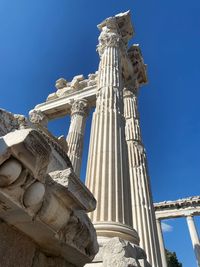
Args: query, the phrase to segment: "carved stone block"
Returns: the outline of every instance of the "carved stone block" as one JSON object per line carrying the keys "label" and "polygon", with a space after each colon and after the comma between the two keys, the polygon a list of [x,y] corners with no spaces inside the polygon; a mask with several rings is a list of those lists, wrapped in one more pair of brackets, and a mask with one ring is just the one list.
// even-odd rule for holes
{"label": "carved stone block", "polygon": [[[33,247],[38,246],[38,252],[40,256],[36,256],[31,260],[31,264],[27,263],[22,266],[49,266],[50,262],[52,266],[71,267],[79,267],[92,260],[98,250],[95,230],[86,213],[87,212],[95,209],[96,202],[93,196],[73,172],[68,156],[57,139],[40,125],[30,123],[23,117],[16,116],[1,110],[3,119],[1,127],[0,148],[0,219],[4,221],[9,229],[10,225],[16,228],[20,236],[22,233],[30,239],[30,243]],[[4,267],[14,266],[13,260],[5,262]],[[50,257],[47,258],[41,251],[45,251]],[[2,246],[0,246],[0,256],[2,253]],[[14,265],[17,267],[21,265]]]}

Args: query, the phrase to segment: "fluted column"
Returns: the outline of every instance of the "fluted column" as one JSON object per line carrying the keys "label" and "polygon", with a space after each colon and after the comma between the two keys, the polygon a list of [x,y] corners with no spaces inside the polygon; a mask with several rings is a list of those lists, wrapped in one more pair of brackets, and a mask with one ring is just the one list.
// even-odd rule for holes
{"label": "fluted column", "polygon": [[194,221],[193,216],[187,216],[186,219],[187,217],[187,222],[189,230],[192,243],[196,258],[198,266],[200,267],[200,243],[198,234]]}
{"label": "fluted column", "polygon": [[159,219],[156,219],[156,223],[157,227],[158,235],[159,242],[161,254],[162,263],[162,267],[167,267],[167,263],[166,254],[164,243],[163,235],[162,231],[161,222]]}
{"label": "fluted column", "polygon": [[129,169],[130,177],[131,200],[132,204],[132,214],[133,228],[137,230],[140,238],[140,245],[146,252],[148,261],[155,267],[162,267],[161,260],[160,251],[155,218],[155,214],[153,206],[150,184],[147,169],[146,156],[144,147],[142,143],[137,102],[137,88],[132,89],[128,88],[124,90],[124,115],[126,122],[125,130],[126,134],[126,139],[128,150]]}
{"label": "fluted column", "polygon": [[70,159],[75,172],[78,177],[80,177],[81,166],[83,149],[84,135],[86,122],[86,118],[88,113],[88,105],[87,100],[83,99],[75,101],[72,105],[71,110],[71,121],[68,134],[67,136],[68,150],[68,155]]}
{"label": "fluted column", "polygon": [[98,75],[98,86],[96,106],[93,116],[86,179],[86,184],[97,200],[97,207],[90,217],[97,231],[97,236],[112,237],[118,236],[138,244],[137,234],[132,228],[131,205],[127,155],[125,139],[125,123],[123,115],[122,64],[122,52],[124,48],[123,40],[118,31],[118,26],[113,18],[106,19],[106,21],[99,38],[98,51],[100,55],[100,61]]}

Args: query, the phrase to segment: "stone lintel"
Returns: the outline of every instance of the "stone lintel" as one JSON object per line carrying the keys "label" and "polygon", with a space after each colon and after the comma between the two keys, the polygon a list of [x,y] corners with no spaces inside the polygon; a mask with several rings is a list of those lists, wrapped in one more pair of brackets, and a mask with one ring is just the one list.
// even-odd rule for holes
{"label": "stone lintel", "polygon": [[75,90],[71,89],[67,91],[66,95],[62,97],[56,97],[53,99],[38,105],[33,109],[38,110],[39,110],[43,112],[47,116],[49,120],[71,114],[71,106],[72,102],[73,102],[80,99],[80,100],[84,98],[88,101],[88,107],[90,108],[95,107],[96,103],[96,89],[97,91],[96,84],[95,86],[91,86],[80,89]]}
{"label": "stone lintel", "polygon": [[[71,106],[72,102],[77,101],[75,100],[86,99],[88,102],[88,109],[92,108],[96,106],[96,94],[97,88],[96,84],[94,85],[88,86],[74,90],[74,89],[70,87],[68,89],[66,88],[61,89],[66,91],[65,92],[63,96],[57,96],[55,92],[52,97],[53,98],[49,98],[49,100],[43,103],[36,105],[34,109],[43,112],[48,118],[50,120],[72,114],[71,113]],[[137,64],[137,68],[135,71],[139,73],[137,75],[138,79],[137,80],[140,86],[146,83],[147,83],[146,69],[146,65],[140,61],[137,61],[139,62],[133,64]],[[127,74],[127,79],[130,75],[130,73],[128,69]],[[133,68],[131,65],[129,69]],[[90,76],[94,75],[96,74],[90,74],[92,75]],[[138,67],[139,67],[139,71],[138,72]],[[94,76],[93,79],[91,80],[94,80]]]}
{"label": "stone lintel", "polygon": [[173,207],[180,208],[189,207],[187,206],[195,205],[199,205],[200,207],[200,196],[193,196],[191,197],[185,198],[172,201],[165,201],[157,203],[154,203],[154,206],[156,211],[160,209],[162,210],[165,209]]}
{"label": "stone lintel", "polygon": [[84,89],[84,88],[96,85],[97,79],[97,72],[98,74],[97,70],[95,73],[90,74],[89,73],[87,78],[84,78],[83,74],[74,76],[72,80],[69,82],[68,82],[63,78],[58,79],[55,84],[55,86],[57,90],[55,93],[51,93],[47,98],[47,101],[49,101],[57,98],[66,96],[67,95],[73,91]]}
{"label": "stone lintel", "polygon": [[200,215],[200,196],[194,196],[196,197],[192,197],[181,199],[174,201],[166,201],[158,203],[154,203],[154,206],[156,214],[156,218],[159,219],[167,219],[172,218],[185,217],[191,215]]}
{"label": "stone lintel", "polygon": [[[83,75],[78,75],[73,78],[71,82],[67,82],[62,78],[57,81],[57,92],[53,93],[49,95],[46,102],[36,105],[34,109],[43,112],[48,118],[50,120],[68,115],[70,115],[71,111],[71,105],[73,101],[79,100],[85,98],[88,102],[88,109],[96,106],[96,100],[97,82],[96,84],[97,71],[93,74],[89,74],[88,79],[84,79]],[[136,43],[128,49],[128,59],[123,58],[124,71],[123,71],[126,82],[132,84],[134,83],[135,78],[139,87],[147,83],[148,81],[146,69],[146,65],[144,63],[140,47]],[[130,14],[126,12],[124,18],[123,15],[124,13],[117,15],[116,17],[119,23],[123,23],[120,20],[128,22],[130,18]],[[98,27],[103,27],[106,20]]]}
{"label": "stone lintel", "polygon": [[199,216],[200,214],[200,207],[198,208],[192,208],[176,210],[175,209],[173,210],[161,211],[157,211],[155,212],[156,216],[157,219],[161,220],[173,218],[177,218],[191,216]]}

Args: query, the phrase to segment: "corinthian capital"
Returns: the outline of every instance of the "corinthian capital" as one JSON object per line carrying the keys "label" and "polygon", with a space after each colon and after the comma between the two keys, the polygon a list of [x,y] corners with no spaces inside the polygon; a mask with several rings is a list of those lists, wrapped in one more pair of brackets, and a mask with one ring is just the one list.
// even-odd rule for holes
{"label": "corinthian capital", "polygon": [[106,47],[110,46],[114,46],[115,47],[121,45],[123,46],[121,47],[126,47],[128,40],[132,37],[133,33],[133,28],[131,22],[130,16],[130,12],[129,11],[127,12],[118,14],[116,16],[105,19],[102,23],[97,26],[101,33],[99,37],[99,46],[98,44],[97,49],[98,51],[100,56],[102,55]]}
{"label": "corinthian capital", "polygon": [[29,113],[29,119],[32,123],[36,124],[40,124],[44,126],[45,127],[47,127],[48,122],[48,118],[42,111],[38,110],[31,110]]}
{"label": "corinthian capital", "polygon": [[72,104],[71,111],[71,115],[78,114],[80,114],[84,116],[87,116],[88,112],[88,101],[85,99],[80,99],[82,100],[77,100]]}
{"label": "corinthian capital", "polygon": [[113,46],[111,47],[116,47],[120,45],[121,37],[118,32],[118,26],[115,18],[110,18],[106,21],[106,25],[102,26],[100,24],[99,28],[102,30],[98,39],[99,41],[97,48],[98,51],[100,56],[102,55],[106,47]]}

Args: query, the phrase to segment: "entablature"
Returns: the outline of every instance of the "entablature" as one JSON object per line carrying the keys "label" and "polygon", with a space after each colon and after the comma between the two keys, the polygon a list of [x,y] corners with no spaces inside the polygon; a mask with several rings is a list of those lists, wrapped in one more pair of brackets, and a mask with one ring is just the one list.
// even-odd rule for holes
{"label": "entablature", "polygon": [[158,219],[165,219],[174,218],[191,216],[200,215],[200,196],[194,196],[196,197],[192,197],[181,199],[174,201],[166,201],[158,203],[154,203],[155,211],[157,220]]}
{"label": "entablature", "polygon": [[71,88],[69,88],[68,92],[66,89],[66,95],[49,100],[36,106],[36,107],[33,109],[42,111],[47,116],[49,120],[71,114],[71,107],[73,102],[77,100],[86,99],[88,102],[88,107],[90,108],[95,107],[96,103],[96,92],[97,88],[95,84],[94,86],[90,86],[83,88],[75,90]]}

